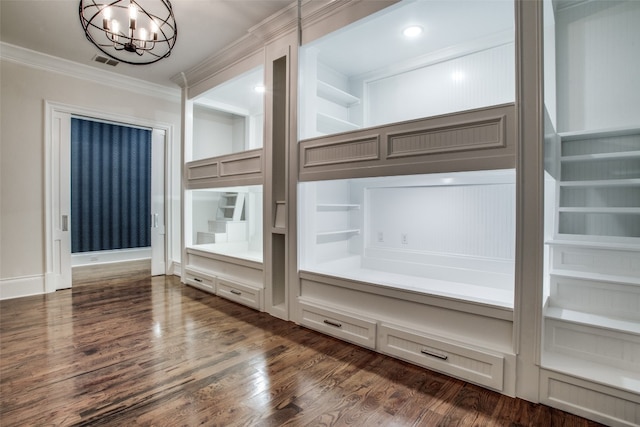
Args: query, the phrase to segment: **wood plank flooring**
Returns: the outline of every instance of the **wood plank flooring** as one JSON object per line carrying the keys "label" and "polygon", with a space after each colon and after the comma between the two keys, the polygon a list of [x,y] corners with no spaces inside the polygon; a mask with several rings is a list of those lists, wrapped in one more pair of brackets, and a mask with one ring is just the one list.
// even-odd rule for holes
{"label": "wood plank flooring", "polygon": [[0,426],[18,426],[286,426],[595,426],[599,424],[557,410],[501,395],[323,335],[181,284],[177,277],[145,277],[120,275],[110,280],[87,279],[85,284],[74,282],[73,289],[40,296],[0,301]]}

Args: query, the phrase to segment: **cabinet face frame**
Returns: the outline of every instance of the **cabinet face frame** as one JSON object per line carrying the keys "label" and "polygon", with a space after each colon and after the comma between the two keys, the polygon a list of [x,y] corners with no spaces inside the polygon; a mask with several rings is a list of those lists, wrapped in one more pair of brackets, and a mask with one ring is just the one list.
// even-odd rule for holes
{"label": "cabinet face frame", "polygon": [[297,164],[296,158],[297,142],[295,137],[297,123],[295,109],[297,94],[297,34],[292,32],[265,47],[266,74],[265,121],[264,169],[265,173],[264,221],[265,310],[273,316],[288,321],[291,316],[291,293],[296,291],[291,284],[297,275],[295,216],[297,176],[295,172]]}
{"label": "cabinet face frame", "polygon": [[[541,300],[541,248],[537,246],[543,229],[538,214],[541,210],[540,143],[542,137],[539,102],[541,93],[540,49],[542,23],[540,17],[540,4],[526,0],[516,0],[516,103],[504,106],[514,118],[507,119],[506,134],[511,134],[511,140],[505,147],[481,148],[472,151],[460,150],[456,155],[461,157],[456,161],[472,170],[477,154],[485,154],[492,150],[505,150],[493,159],[488,155],[483,161],[484,167],[507,168],[515,167],[517,171],[517,214],[516,292],[514,318],[514,351],[518,353],[519,377],[530,386],[519,387],[515,394],[533,401],[538,400],[538,351],[540,332],[537,301]],[[288,277],[287,306],[291,307],[300,292],[296,264],[296,188],[298,175],[304,180],[321,179],[322,175],[344,178],[352,177],[345,166],[335,166],[313,175],[307,175],[303,178],[298,144],[290,138],[286,150],[288,157],[286,182],[288,187],[285,200],[285,227],[276,227],[276,234],[285,238],[284,248],[289,252],[285,258],[289,264],[284,268]],[[344,8],[351,7],[360,11],[361,17],[394,3],[390,2],[330,2],[335,14],[327,14],[327,18],[316,18],[306,13],[303,18],[303,43],[348,24]],[[411,156],[398,155],[389,159],[396,162],[392,167],[398,173],[428,173],[434,170],[443,171],[453,166],[445,160],[450,153],[421,153],[422,160],[407,161]],[[232,67],[227,67],[204,80],[198,81],[184,91],[186,103],[217,81],[223,81],[233,75]],[[275,209],[265,201],[265,206],[269,205],[269,214],[265,216],[265,234],[275,222]],[[289,99],[295,100],[297,96],[296,70],[291,70]],[[290,49],[290,63],[297,64],[297,43],[291,43],[293,35],[286,35]],[[290,111],[288,127],[290,135],[296,135],[296,111]],[[261,50],[254,56],[260,58],[259,63],[264,63],[266,54]],[[368,176],[365,172],[367,159],[361,163],[360,176]],[[270,183],[264,181],[265,193],[270,193]],[[380,169],[378,176],[394,174]],[[381,144],[379,153],[389,145]],[[424,161],[440,157],[442,161]],[[291,320],[297,321],[292,309]],[[271,59],[279,58],[272,51]],[[426,168],[427,163],[436,169]],[[314,6],[308,3],[307,10]],[[264,167],[264,176],[269,172]],[[399,135],[406,131],[399,129]],[[341,17],[338,21],[331,17]]]}

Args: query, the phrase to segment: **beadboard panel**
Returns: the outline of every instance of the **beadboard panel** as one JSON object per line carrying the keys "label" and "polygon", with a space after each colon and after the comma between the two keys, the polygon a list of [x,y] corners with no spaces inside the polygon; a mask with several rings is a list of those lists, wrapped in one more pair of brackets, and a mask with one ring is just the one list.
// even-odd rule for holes
{"label": "beadboard panel", "polygon": [[432,129],[401,134],[388,134],[388,158],[467,150],[486,148],[498,148],[507,146],[504,137],[504,117],[499,117],[484,123],[480,122],[471,123],[467,126],[461,125],[450,127]]}
{"label": "beadboard panel", "polygon": [[637,331],[629,332],[619,332],[608,328],[586,325],[563,320],[546,318],[545,323],[545,346],[548,351],[598,363],[608,366],[635,371],[640,370],[640,336]]}
{"label": "beadboard panel", "polygon": [[260,153],[256,155],[240,158],[220,161],[220,177],[248,174],[259,174],[262,170],[262,157]]}
{"label": "beadboard panel", "polygon": [[559,269],[580,272],[584,272],[616,275],[614,276],[640,277],[640,251],[607,249],[587,248],[567,245],[567,246],[555,244],[553,247],[553,263],[554,269]]}
{"label": "beadboard panel", "polygon": [[394,64],[382,72],[373,72],[370,78],[365,78],[362,108],[364,109],[365,125],[376,125],[473,109],[512,102],[515,98],[515,66],[513,36],[512,31],[506,31],[498,39],[497,34],[493,40],[485,40],[482,46],[482,40],[468,41],[454,54],[435,60],[437,52],[424,55],[422,64]]}
{"label": "beadboard panel", "polygon": [[304,151],[304,156],[302,160],[302,167],[309,167],[350,162],[357,162],[369,160],[376,160],[380,159],[380,139],[379,135],[374,135],[362,138],[347,139],[327,144],[323,144],[316,146],[307,146]]}
{"label": "beadboard panel", "polygon": [[510,169],[515,167],[515,107],[512,103],[499,106],[398,123],[305,140],[300,143],[300,164],[299,177],[301,181],[372,176],[382,176],[491,169]]}
{"label": "beadboard panel", "polygon": [[540,373],[540,402],[611,426],[636,426],[640,424],[640,397],[636,394],[623,391],[542,369]]}
{"label": "beadboard panel", "polygon": [[637,77],[640,71],[640,56],[630,52],[637,52],[637,47],[640,42],[640,1],[584,1],[575,6],[560,9],[556,16],[558,112],[558,130],[562,132],[589,129],[606,129],[637,125],[640,114],[640,105],[637,101],[640,90],[640,81]]}
{"label": "beadboard panel", "polygon": [[617,283],[613,282],[614,276],[607,280],[598,280],[582,278],[568,277],[552,274],[550,279],[551,283],[551,301],[553,305],[573,310],[604,315],[614,315],[618,318],[632,319],[640,322],[640,285]]}
{"label": "beadboard panel", "polygon": [[186,188],[193,189],[241,185],[255,185],[263,183],[263,149],[250,150],[223,156],[193,161],[186,164],[185,172]]}

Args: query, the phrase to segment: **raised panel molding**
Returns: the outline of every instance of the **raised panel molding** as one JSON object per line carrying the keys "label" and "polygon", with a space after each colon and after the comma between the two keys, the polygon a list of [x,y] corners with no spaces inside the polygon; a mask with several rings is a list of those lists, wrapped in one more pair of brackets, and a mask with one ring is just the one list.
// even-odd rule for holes
{"label": "raised panel molding", "polygon": [[215,178],[219,176],[218,171],[218,162],[210,162],[212,163],[201,165],[195,165],[188,167],[187,172],[187,180],[193,180],[211,178]]}
{"label": "raised panel molding", "polygon": [[263,178],[263,151],[261,148],[212,158],[199,160],[187,163],[185,172],[187,184],[187,188],[192,189],[221,186],[262,184]]}
{"label": "raised panel molding", "polygon": [[379,135],[374,135],[366,137],[353,139],[347,139],[316,146],[309,146],[301,151],[302,155],[301,163],[303,167],[309,167],[350,162],[356,162],[380,159],[380,139]]}
{"label": "raised panel molding", "polygon": [[220,176],[227,176],[247,174],[261,173],[262,169],[262,159],[261,155],[255,155],[255,156],[243,158],[224,161],[220,161]]}
{"label": "raised panel molding", "polygon": [[504,389],[504,356],[487,350],[472,347],[465,344],[457,343],[444,338],[404,328],[400,326],[384,323],[379,324],[378,348],[384,353],[393,355],[425,367],[436,370],[500,391]]}
{"label": "raised panel molding", "polygon": [[506,147],[505,134],[505,117],[501,116],[490,120],[465,123],[446,127],[430,128],[408,132],[388,135],[388,158],[420,155],[487,148],[497,148]]}
{"label": "raised panel molding", "polygon": [[362,129],[303,140],[299,145],[299,181],[398,175],[515,168],[516,151],[515,104],[505,104],[488,108],[466,111]]}

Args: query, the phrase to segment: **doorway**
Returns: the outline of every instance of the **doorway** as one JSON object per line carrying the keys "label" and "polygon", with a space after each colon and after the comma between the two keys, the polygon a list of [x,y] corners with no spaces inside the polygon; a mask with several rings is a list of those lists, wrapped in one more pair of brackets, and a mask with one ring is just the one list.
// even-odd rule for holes
{"label": "doorway", "polygon": [[[74,219],[71,212],[71,124],[73,117],[92,120],[99,122],[149,129],[151,136],[151,193],[147,204],[149,208],[145,218],[149,229],[151,248],[144,257],[151,265],[151,275],[163,275],[166,271],[165,206],[166,193],[165,188],[165,151],[168,144],[167,131],[168,127],[145,123],[136,123],[135,119],[123,117],[106,117],[98,113],[62,106],[48,105],[47,114],[48,122],[46,175],[48,179],[46,188],[47,218],[47,240],[46,245],[47,277],[45,284],[47,292],[72,287],[72,258],[71,231],[74,226]],[[113,251],[89,253],[89,259],[94,258],[93,265],[103,265],[125,260],[117,251]]]}

